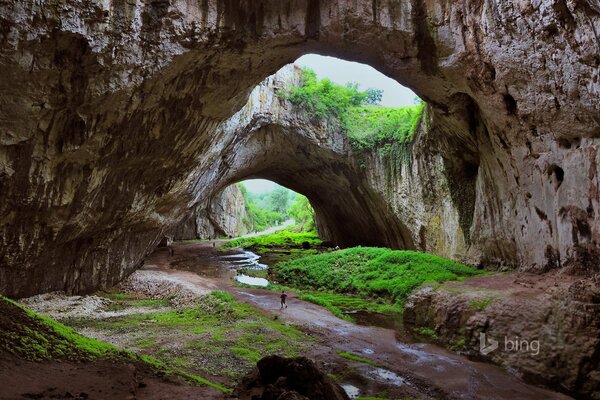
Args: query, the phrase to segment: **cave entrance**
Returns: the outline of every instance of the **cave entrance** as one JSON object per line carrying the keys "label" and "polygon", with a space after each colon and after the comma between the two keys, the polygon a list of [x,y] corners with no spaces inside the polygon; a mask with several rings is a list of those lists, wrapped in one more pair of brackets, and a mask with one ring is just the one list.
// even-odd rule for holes
{"label": "cave entrance", "polygon": [[341,247],[362,245],[409,249],[415,249],[413,236],[390,204],[383,182],[376,182],[378,174],[369,174],[377,168],[376,155],[384,151],[397,159],[406,155],[420,122],[424,106],[422,101],[411,91],[367,65],[311,54],[298,58],[296,64],[285,66],[275,74],[267,78],[253,90],[246,105],[225,124],[226,129],[236,126],[234,138],[221,158],[212,167],[211,175],[220,177],[210,196],[233,184],[248,179],[264,179],[273,181],[307,197],[315,212],[316,225],[321,239]]}

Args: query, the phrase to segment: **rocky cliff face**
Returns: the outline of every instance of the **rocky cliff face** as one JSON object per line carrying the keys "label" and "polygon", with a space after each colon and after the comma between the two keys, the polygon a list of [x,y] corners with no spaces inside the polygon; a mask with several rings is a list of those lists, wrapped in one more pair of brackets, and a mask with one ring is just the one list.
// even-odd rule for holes
{"label": "rocky cliff face", "polygon": [[195,206],[192,211],[175,229],[172,234],[175,240],[196,239],[211,239],[221,237],[236,237],[248,233],[247,217],[244,198],[240,189],[235,185],[230,185],[222,191],[213,196],[209,201]]}
{"label": "rocky cliff face", "polygon": [[[421,247],[486,263],[505,263],[538,272],[561,268],[584,274],[597,273],[600,259],[599,176],[600,8],[594,0],[490,1],[317,1],[140,1],[27,0],[0,3],[0,96],[0,293],[21,296],[58,289],[76,293],[115,283],[131,272],[168,229],[176,225],[190,206],[205,201],[233,180],[257,175],[274,179],[310,196],[326,235],[343,244],[382,244],[406,248]],[[412,89],[430,104],[428,139],[422,146],[429,155],[391,178],[398,185],[389,190],[373,176],[370,183],[357,174],[352,160],[340,161],[343,140],[314,128],[314,123],[294,128],[297,135],[290,135],[283,121],[257,129],[260,119],[240,125],[238,114],[254,84],[306,52],[321,52],[368,63]],[[433,184],[433,193],[449,193],[452,203],[435,203],[424,188],[415,209],[406,211],[402,202],[385,196],[412,192],[414,176],[438,171],[448,177]],[[264,105],[259,116],[276,115],[272,102],[253,101],[254,106]],[[299,176],[315,182],[307,186],[296,182]],[[341,198],[337,208],[327,203]],[[245,159],[253,165],[241,168]]]}

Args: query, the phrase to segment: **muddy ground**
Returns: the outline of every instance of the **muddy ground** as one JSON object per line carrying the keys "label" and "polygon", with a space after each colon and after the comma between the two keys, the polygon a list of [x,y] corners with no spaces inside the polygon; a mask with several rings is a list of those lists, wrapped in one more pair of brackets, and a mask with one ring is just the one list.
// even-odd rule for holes
{"label": "muddy ground", "polygon": [[[384,327],[359,325],[336,317],[322,307],[299,299],[290,292],[289,308],[281,310],[278,294],[269,290],[238,287],[232,278],[236,274],[227,268],[228,259],[211,242],[175,244],[175,256],[169,256],[166,249],[159,249],[146,260],[144,267],[121,285],[108,292],[84,297],[67,297],[59,295],[46,295],[26,300],[25,304],[74,327],[83,334],[110,342],[139,353],[152,355],[171,365],[187,369],[227,388],[234,388],[244,374],[252,368],[256,360],[266,354],[275,353],[288,356],[304,355],[314,360],[353,397],[376,397],[384,399],[412,398],[519,399],[563,399],[568,397],[528,385],[496,366],[472,361],[432,344],[415,343],[397,330]],[[152,398],[139,391],[132,398]],[[206,397],[227,396],[213,391]],[[219,296],[209,295],[216,290]],[[201,310],[196,315],[191,310]],[[363,323],[373,322],[366,318]]]}

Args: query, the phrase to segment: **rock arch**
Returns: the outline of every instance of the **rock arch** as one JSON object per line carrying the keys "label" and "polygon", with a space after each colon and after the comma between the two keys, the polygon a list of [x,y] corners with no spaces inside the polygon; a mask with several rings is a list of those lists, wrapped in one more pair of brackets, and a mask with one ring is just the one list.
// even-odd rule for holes
{"label": "rock arch", "polygon": [[[377,1],[233,1],[89,2],[49,0],[43,3],[31,0],[2,5],[1,75],[0,192],[0,293],[18,296],[59,289],[77,293],[116,282],[134,269],[166,229],[180,219],[187,207],[209,193],[203,186],[218,179],[213,168],[233,138],[217,128],[243,105],[252,87],[283,65],[310,51],[366,62],[414,90],[431,105],[431,152],[441,155],[449,172],[477,168],[470,196],[472,216],[463,219],[469,235],[471,257],[488,262],[504,262],[537,272],[567,265],[586,273],[597,272],[599,255],[598,139],[600,135],[598,108],[600,86],[597,29],[600,13],[595,3],[585,0],[571,4],[558,0],[539,3],[470,1]],[[550,164],[562,168],[562,183],[557,189],[545,172]],[[540,222],[538,208],[549,218]]]}

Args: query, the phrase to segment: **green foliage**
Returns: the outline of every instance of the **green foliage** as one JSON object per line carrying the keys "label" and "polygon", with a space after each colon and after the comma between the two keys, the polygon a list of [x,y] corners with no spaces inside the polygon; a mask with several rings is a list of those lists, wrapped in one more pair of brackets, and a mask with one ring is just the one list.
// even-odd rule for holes
{"label": "green foliage", "polygon": [[[244,221],[249,230],[254,231],[261,231],[273,226],[278,222],[282,222],[285,218],[281,213],[269,208],[259,205],[257,201],[244,185],[240,183],[238,186],[242,193],[244,200],[247,215],[250,216],[248,220]],[[283,189],[287,191],[284,187]]]}
{"label": "green foliage", "polygon": [[358,84],[350,83],[343,86],[334,83],[327,79],[318,79],[314,71],[310,69],[302,69],[302,84],[289,90],[286,96],[293,104],[305,110],[316,119],[327,120],[331,118],[336,118],[349,139],[352,147],[357,151],[371,149],[385,143],[406,143],[412,140],[425,106],[421,100],[416,106],[394,108],[378,106],[383,92],[376,89],[359,90]]}
{"label": "green foliage", "polygon": [[482,311],[494,301],[494,297],[487,297],[485,298],[474,299],[469,302],[470,309],[471,308],[478,311]]}
{"label": "green foliage", "polygon": [[353,353],[340,351],[336,351],[337,355],[344,358],[354,361],[374,366],[378,366],[379,365],[375,362],[371,360],[364,358]]}
{"label": "green foliage", "polygon": [[242,238],[230,241],[223,246],[225,248],[241,247],[245,248],[269,246],[298,246],[305,242],[312,244],[319,244],[322,242],[315,231],[307,232],[296,232],[289,229],[284,229],[271,234],[262,235],[246,238]]}
{"label": "green foliage", "polygon": [[278,280],[293,287],[355,295],[366,298],[383,298],[401,305],[412,291],[425,282],[456,280],[482,273],[476,269],[433,255],[411,251],[392,250],[383,248],[356,247],[348,249],[308,256],[276,264],[273,268]]}
{"label": "green foliage", "polygon": [[311,205],[307,197],[297,194],[294,199],[293,203],[289,209],[289,214],[295,221],[302,231],[308,232],[315,231],[317,227],[316,222],[316,218],[314,210]]}
{"label": "green foliage", "polygon": [[290,190],[283,187],[277,187],[269,194],[269,198],[270,208],[275,212],[279,214],[284,218],[287,218],[288,211],[290,199]]}
{"label": "green foliage", "polygon": [[382,144],[399,143],[407,143],[411,142],[423,110],[423,104],[417,106],[403,107],[397,108],[374,106],[356,107],[349,110],[344,116],[343,123],[351,144],[355,150],[360,150],[371,149]]}
{"label": "green foliage", "polygon": [[38,314],[0,295],[0,326],[4,327],[0,334],[0,352],[6,351],[24,359],[35,361],[62,359],[79,361],[84,360],[115,358],[129,359],[129,355],[111,344],[81,336],[72,329],[49,318]]}
{"label": "green foliage", "polygon": [[414,333],[415,332],[419,335],[427,337],[431,339],[436,340],[438,339],[438,336],[436,332],[432,329],[428,327],[419,327],[414,329]]}
{"label": "green foliage", "polygon": [[448,347],[453,351],[459,351],[465,348],[465,346],[466,342],[464,337],[461,337],[450,343]]}
{"label": "green foliage", "polygon": [[401,307],[387,303],[384,299],[367,299],[355,296],[322,291],[316,291],[296,290],[301,300],[305,300],[322,306],[328,309],[331,313],[339,318],[350,321],[354,320],[345,312],[360,311],[366,311],[389,314],[391,318],[402,313]]}

